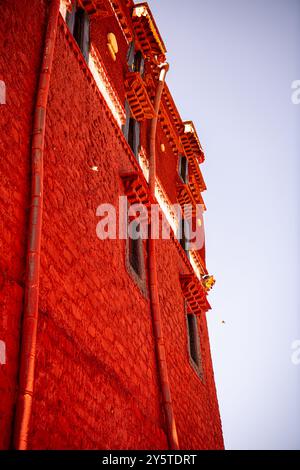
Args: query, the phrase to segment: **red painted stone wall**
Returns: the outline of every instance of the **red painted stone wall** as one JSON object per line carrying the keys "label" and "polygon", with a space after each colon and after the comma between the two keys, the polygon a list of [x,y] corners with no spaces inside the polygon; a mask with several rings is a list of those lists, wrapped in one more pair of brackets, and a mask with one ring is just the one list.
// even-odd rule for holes
{"label": "red painted stone wall", "polygon": [[174,410],[181,449],[215,449],[222,448],[223,444],[220,425],[220,421],[214,383],[206,321],[205,316],[201,316],[198,320],[198,327],[200,339],[203,374],[203,380],[199,377],[191,365],[189,360],[187,330],[184,303],[179,282],[178,272],[187,272],[186,267],[172,241],[159,241],[157,253],[158,261],[158,278],[160,303],[163,307],[163,328],[166,339],[166,350]]}
{"label": "red painted stone wall", "polygon": [[[179,179],[178,178],[178,156],[174,154],[174,153],[170,144],[166,138],[164,132],[159,125],[157,132],[157,142],[156,146],[157,158],[157,176],[162,184],[163,187],[167,194],[169,199],[172,204],[177,204],[177,192],[176,185]],[[161,149],[161,143],[166,147],[164,153]]]}
{"label": "red painted stone wall", "polygon": [[[31,441],[32,448],[50,447],[81,448],[163,447],[166,443],[161,423],[151,319],[148,300],[144,298],[125,269],[125,241],[100,241],[96,235],[96,208],[102,202],[118,205],[118,196],[123,193],[119,173],[131,170],[132,166],[112,124],[104,103],[87,82],[85,73],[60,29],[57,40],[48,110],[45,163],[45,200],[43,232],[41,286],[41,312],[38,342],[38,355]],[[99,171],[90,170],[95,165]]]}
{"label": "red painted stone wall", "polygon": [[1,2],[0,41],[0,80],[4,80],[6,87],[6,104],[0,106],[0,275],[0,339],[6,343],[6,364],[0,366],[0,448],[7,448],[10,444],[12,419],[15,400],[18,360],[20,320],[23,304],[26,234],[29,198],[30,144],[34,99],[41,59],[41,46],[43,41],[45,12],[44,3],[39,0],[5,0]]}
{"label": "red painted stone wall", "polygon": [[[107,72],[116,90],[121,101],[124,103],[125,99],[125,93],[123,75],[124,77],[124,70],[128,49],[128,45],[115,17],[108,17],[106,18],[102,18],[100,22],[97,18],[91,21],[91,39],[98,51]],[[118,45],[117,61],[113,61],[107,46],[107,35],[110,33],[114,33],[116,37]]]}
{"label": "red painted stone wall", "polygon": [[[45,185],[41,269],[40,301],[35,388],[29,445],[33,449],[158,449],[167,447],[159,389],[151,315],[148,296],[142,293],[126,269],[126,241],[100,241],[96,235],[96,208],[103,202],[117,205],[119,195],[125,194],[119,173],[135,169],[135,159],[99,93],[72,40],[67,42],[61,19],[56,44],[47,115],[45,154]],[[31,123],[44,28],[45,10],[42,0],[26,1],[28,21],[22,15],[24,1],[4,1],[4,21],[0,22],[0,34],[7,42],[0,56],[0,76],[7,84],[7,104],[0,108],[1,129],[5,129],[0,145],[0,211],[1,215],[0,236],[0,288],[1,328],[0,338],[7,341],[7,365],[0,365],[0,448],[8,448],[11,440],[18,360],[20,317],[22,310],[29,186],[29,154]],[[158,245],[158,279],[171,388],[181,448],[221,448],[223,443],[209,348],[208,335],[205,318],[199,320],[204,371],[204,382],[197,376],[189,363],[185,314],[179,279],[179,272],[187,272],[184,256],[172,241],[161,241]],[[172,201],[176,198],[172,184],[177,163],[167,147],[167,153],[160,156],[159,175]],[[160,129],[158,140],[164,137]]]}

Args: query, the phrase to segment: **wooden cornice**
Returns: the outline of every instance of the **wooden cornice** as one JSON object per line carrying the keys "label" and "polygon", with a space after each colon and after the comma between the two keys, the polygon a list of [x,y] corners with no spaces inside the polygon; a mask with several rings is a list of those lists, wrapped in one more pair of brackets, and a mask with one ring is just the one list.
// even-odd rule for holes
{"label": "wooden cornice", "polygon": [[[119,24],[128,43],[129,43],[134,40],[133,39],[133,35],[131,25],[129,25],[128,19],[123,9],[122,4],[120,0],[108,0],[110,4],[113,9],[118,20]],[[135,4],[130,0],[126,2],[126,4],[127,8],[131,8]]]}
{"label": "wooden cornice", "polygon": [[195,250],[191,250],[190,252],[190,256],[192,257],[195,264],[196,265],[200,275],[202,276],[208,274],[205,264],[204,260],[202,259],[200,254],[199,251]]}
{"label": "wooden cornice", "polygon": [[188,158],[192,158],[192,157],[196,158],[199,163],[203,163],[205,158],[203,150],[201,145],[194,125],[192,121],[186,121],[182,124],[184,125],[184,130],[181,136],[181,140],[186,154]]}
{"label": "wooden cornice", "polygon": [[[127,43],[130,43],[133,39],[132,27],[129,23],[127,16],[123,8],[121,0],[78,0],[78,4],[83,8],[91,18],[103,18],[115,15],[121,29],[126,39]],[[129,8],[133,7],[133,1],[129,1],[125,4]]]}
{"label": "wooden cornice", "polygon": [[189,178],[189,187],[193,196],[194,199],[197,204],[201,204],[203,206],[203,210],[206,210],[205,204],[201,194],[201,191],[199,185],[196,180],[194,174],[191,174]]}
{"label": "wooden cornice", "polygon": [[[189,185],[184,183],[178,182],[177,185],[177,199],[183,211],[184,217],[187,218],[191,217],[195,217],[196,213],[196,206],[194,198],[190,188],[189,189]],[[190,210],[187,214],[185,210],[188,206]]]}
{"label": "wooden cornice", "polygon": [[155,62],[161,62],[165,61],[166,48],[160,34],[150,9],[147,3],[141,3],[133,6],[133,11],[132,16],[133,26],[136,36],[139,42],[144,56],[150,59]]}
{"label": "wooden cornice", "polygon": [[180,282],[184,298],[187,302],[191,312],[196,315],[200,315],[201,313],[205,313],[212,308],[211,307],[207,299],[206,292],[203,286],[201,281],[197,278],[195,274],[180,274]]}
{"label": "wooden cornice", "polygon": [[127,71],[125,77],[125,94],[132,112],[133,117],[138,121],[142,121],[146,119],[150,119],[154,117],[155,113],[152,103],[147,91],[144,81],[139,72],[131,72]]}
{"label": "wooden cornice", "polygon": [[178,110],[172,96],[167,84],[165,84],[163,92],[162,99],[163,103],[165,103],[165,106],[169,113],[172,118],[173,124],[178,134],[181,135],[181,134],[183,130],[183,123]]}
{"label": "wooden cornice", "polygon": [[180,152],[182,148],[179,136],[178,135],[171,122],[168,112],[163,103],[161,103],[159,117],[160,122],[163,130],[167,139],[170,144],[173,151],[176,155]]}
{"label": "wooden cornice", "polygon": [[113,15],[113,12],[111,8],[110,4],[108,0],[78,0],[78,4],[83,8],[90,17],[102,17],[100,18],[111,16]]}
{"label": "wooden cornice", "polygon": [[142,173],[137,171],[133,171],[128,173],[121,173],[120,176],[123,182],[125,193],[130,204],[130,205],[135,204],[141,204],[148,208],[150,206],[151,202],[148,185]]}
{"label": "wooden cornice", "polygon": [[200,193],[206,190],[207,188],[201,171],[199,165],[198,161],[193,157],[188,157],[189,165],[192,171],[192,176],[195,180],[198,185]]}

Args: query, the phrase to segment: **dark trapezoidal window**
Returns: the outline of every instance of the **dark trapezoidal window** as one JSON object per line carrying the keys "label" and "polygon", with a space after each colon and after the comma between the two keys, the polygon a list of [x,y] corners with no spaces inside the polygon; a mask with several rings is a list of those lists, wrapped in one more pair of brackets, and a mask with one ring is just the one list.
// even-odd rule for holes
{"label": "dark trapezoidal window", "polygon": [[67,16],[66,20],[69,28],[81,50],[86,62],[88,62],[90,46],[90,25],[89,18],[85,10],[81,8],[77,8],[75,3],[71,12],[67,12]]}
{"label": "dark trapezoidal window", "polygon": [[139,72],[142,77],[144,76],[144,58],[140,50],[135,53],[134,62],[134,70],[135,72]]}
{"label": "dark trapezoidal window", "polygon": [[182,216],[181,225],[181,233],[180,244],[184,250],[188,258],[189,259],[190,259],[190,255],[189,246],[190,246],[189,241],[189,224]]}
{"label": "dark trapezoidal window", "polygon": [[181,178],[184,183],[188,183],[188,161],[186,157],[185,156],[181,156],[179,160],[179,174]]}
{"label": "dark trapezoidal window", "polygon": [[198,330],[197,317],[193,314],[187,314],[187,318],[188,340],[188,344],[190,357],[197,369],[200,370],[201,368],[201,361],[200,342]]}
{"label": "dark trapezoidal window", "polygon": [[[142,271],[143,243],[141,238],[136,239],[132,238],[131,234],[129,232],[129,261],[131,266],[134,270],[137,275],[141,277],[142,273]],[[133,222],[132,221],[131,226],[136,231],[140,230],[139,229],[139,225],[137,223]]]}
{"label": "dark trapezoidal window", "polygon": [[131,42],[128,49],[127,56],[127,62],[129,70],[135,72],[139,72],[143,78],[145,65],[144,57],[141,51],[135,51],[135,46],[134,42]]}
{"label": "dark trapezoidal window", "polygon": [[139,122],[134,119],[131,115],[131,113],[129,105],[127,101],[126,101],[125,105],[126,115],[126,121],[123,127],[123,133],[136,158],[138,158],[140,145],[140,126]]}

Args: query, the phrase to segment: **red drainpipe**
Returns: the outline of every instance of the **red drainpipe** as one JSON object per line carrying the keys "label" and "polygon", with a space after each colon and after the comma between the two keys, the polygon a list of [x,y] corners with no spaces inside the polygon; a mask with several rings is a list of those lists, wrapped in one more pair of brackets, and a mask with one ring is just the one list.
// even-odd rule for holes
{"label": "red drainpipe", "polygon": [[43,166],[45,131],[46,114],[49,88],[59,12],[60,0],[52,0],[50,5],[42,63],[39,80],[33,123],[33,133],[31,149],[31,195],[28,242],[26,264],[25,298],[21,337],[21,342],[18,397],[17,397],[14,433],[14,448],[20,450],[27,450],[34,384],[34,374],[36,354],[36,342],[38,318],[39,287],[40,257],[43,203]]}
{"label": "red drainpipe", "polygon": [[[151,234],[151,223],[150,221],[149,234],[149,242],[148,246],[149,250],[149,276],[150,296],[156,351],[158,363],[159,377],[161,389],[164,412],[167,431],[167,436],[170,449],[175,450],[179,449],[178,439],[171,397],[166,358],[164,339],[162,329],[162,325],[160,308],[158,290],[156,256],[156,240],[152,239]],[[162,64],[156,94],[154,107],[155,109],[155,115],[151,122],[150,145],[149,172],[149,180],[150,198],[155,197],[156,160],[156,133],[159,109],[166,76],[169,66],[168,64]]]}

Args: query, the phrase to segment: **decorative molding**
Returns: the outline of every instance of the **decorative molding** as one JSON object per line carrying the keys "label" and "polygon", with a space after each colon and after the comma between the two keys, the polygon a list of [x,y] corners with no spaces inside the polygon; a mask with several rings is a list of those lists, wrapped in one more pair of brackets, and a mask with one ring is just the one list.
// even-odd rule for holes
{"label": "decorative molding", "polygon": [[180,204],[185,218],[195,217],[196,215],[196,207],[194,199],[191,191],[188,185],[189,184],[181,183],[177,183],[177,199],[179,203]]}
{"label": "decorative molding", "polygon": [[142,170],[144,176],[147,182],[149,183],[149,162],[146,153],[145,149],[142,147],[141,146],[139,153],[139,163]]}
{"label": "decorative molding", "polygon": [[126,40],[127,44],[128,44],[133,41],[133,35],[130,28],[128,24],[128,21],[126,15],[123,10],[123,9],[119,0],[108,0],[111,7],[114,12],[116,18],[118,22],[120,28]]}
{"label": "decorative molding", "polygon": [[202,277],[206,275],[207,275],[207,271],[205,267],[205,265],[200,256],[199,252],[198,252],[194,250],[190,250],[190,261],[196,275],[199,280],[202,281]]}
{"label": "decorative molding", "polygon": [[187,302],[190,309],[195,315],[200,315],[201,313],[205,313],[212,308],[211,307],[207,299],[206,292],[201,282],[195,274],[180,274],[180,282],[184,298]]}
{"label": "decorative molding", "polygon": [[133,25],[135,32],[140,44],[144,56],[150,58],[156,62],[161,62],[165,61],[165,56],[167,51],[156,24],[150,9],[147,3],[142,3],[134,6],[132,15]]}
{"label": "decorative molding", "polygon": [[196,203],[202,205],[203,210],[205,211],[206,209],[206,207],[203,199],[201,193],[200,187],[196,180],[195,175],[196,174],[192,173],[189,178],[189,187],[193,197]]}
{"label": "decorative molding", "polygon": [[162,103],[160,108],[159,117],[160,122],[165,135],[172,149],[176,156],[178,152],[182,151],[182,148],[178,133],[176,131],[173,126],[169,117],[168,112],[163,103]]}
{"label": "decorative molding", "polygon": [[[166,191],[165,191],[161,182],[158,177],[156,177],[155,184],[155,198],[167,220],[173,232],[177,233],[178,228],[179,224],[178,217],[174,210],[173,205],[167,195]],[[149,181],[149,162],[145,151],[143,147],[141,147],[139,155],[139,160],[142,171],[147,182]]]}
{"label": "decorative molding", "polygon": [[78,0],[78,4],[82,7],[91,18],[96,17],[104,18],[105,17],[112,16],[113,12],[108,1],[109,0]]}
{"label": "decorative molding", "polygon": [[162,185],[159,179],[156,176],[155,189],[155,196],[159,204],[161,209],[165,216],[174,233],[177,233],[178,228],[179,224],[178,217],[169,198],[168,198],[167,194]]}
{"label": "decorative molding", "polygon": [[196,182],[199,188],[199,192],[202,192],[206,190],[207,189],[206,186],[198,161],[193,157],[195,156],[189,157],[187,156],[189,164],[190,167],[192,171],[192,175]]}
{"label": "decorative molding", "polygon": [[205,159],[204,153],[194,125],[192,121],[186,121],[182,124],[184,124],[184,131],[181,136],[181,140],[186,154],[189,159],[193,157],[197,159],[199,163],[203,163]]}
{"label": "decorative molding", "polygon": [[143,79],[139,72],[130,72],[128,71],[125,76],[125,89],[126,97],[130,107],[133,117],[138,121],[142,121],[148,119],[152,119],[155,114],[154,108],[151,101],[146,89]]}
{"label": "decorative molding", "polygon": [[172,118],[176,130],[179,136],[181,134],[183,130],[183,123],[180,115],[172,96],[167,84],[165,84],[163,91],[163,101]]}
{"label": "decorative molding", "polygon": [[148,185],[143,176],[140,172],[132,172],[128,173],[121,173],[120,175],[123,182],[125,193],[126,196],[130,205],[135,204],[143,204],[146,208],[150,207],[151,202],[150,198]]}

